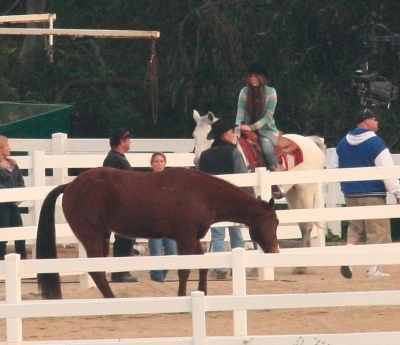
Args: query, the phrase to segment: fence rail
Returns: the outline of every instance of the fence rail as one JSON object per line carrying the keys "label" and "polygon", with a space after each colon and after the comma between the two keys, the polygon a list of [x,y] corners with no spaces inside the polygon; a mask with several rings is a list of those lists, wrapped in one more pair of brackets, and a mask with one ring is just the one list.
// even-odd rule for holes
{"label": "fence rail", "polygon": [[[346,334],[324,334],[277,336],[272,335],[252,336],[247,333],[247,310],[261,309],[339,307],[386,305],[399,305],[400,290],[386,291],[270,295],[246,295],[246,267],[256,267],[269,268],[274,267],[400,264],[400,244],[382,245],[298,248],[294,249],[283,249],[280,254],[264,254],[236,249],[229,253],[211,253],[201,256],[188,256],[184,258],[175,256],[165,256],[162,261],[155,257],[39,260],[19,260],[19,255],[9,254],[4,262],[0,262],[0,275],[5,276],[6,300],[0,304],[0,317],[7,320],[7,341],[0,344],[62,344],[147,344],[187,344],[229,345],[233,344],[270,345],[293,345],[301,338],[304,344],[314,344],[316,338],[332,345],[348,345],[356,343],[371,345],[382,343],[389,345],[398,343],[400,332],[386,332]],[[21,301],[21,278],[47,272],[59,272],[63,274],[83,274],[89,271],[99,271],[198,268],[216,268],[221,266],[233,268],[233,296],[204,296],[199,292],[195,292],[189,297],[135,298],[108,300],[103,299],[54,301]],[[75,341],[23,341],[22,319],[29,317],[48,317],[121,314],[119,315],[150,313],[192,313],[193,333],[192,337],[140,339],[103,339]],[[74,177],[68,176],[69,164],[84,164],[89,159],[84,155],[70,154],[78,152],[78,144],[57,133],[51,141],[39,143],[41,153],[31,141],[11,141],[12,150],[29,151],[29,157],[20,157],[21,166],[29,170],[28,178],[34,187],[0,191],[0,199],[5,201],[24,200],[39,209],[44,196],[52,187],[45,184],[55,185]],[[329,196],[330,186],[342,181],[393,178],[400,177],[400,166],[386,168],[373,168],[296,172],[269,173],[263,169],[254,174],[226,175],[220,177],[240,186],[257,186],[263,199],[271,198],[271,184],[318,183],[324,185],[325,197]],[[316,221],[320,222],[367,218],[386,218],[398,216],[399,205],[388,206],[343,208],[334,207],[309,210],[277,210],[281,223],[296,223],[300,221]],[[208,337],[204,314],[209,311],[234,311],[234,336]],[[35,237],[35,223],[29,227],[1,229],[1,239],[21,239],[28,235]],[[98,155],[108,150],[108,141],[85,140],[86,150],[97,164],[102,158]],[[152,152],[157,150],[148,142],[140,147],[144,162],[150,154],[142,151]],[[57,224],[58,236],[69,235],[69,229],[62,224]],[[48,168],[53,169],[53,176],[47,178],[40,174]],[[179,148],[184,156],[190,143],[186,142]],[[177,152],[171,143],[171,156],[167,155],[168,163]],[[133,163],[138,153],[129,153],[128,158]],[[159,150],[168,151],[164,142],[159,142]],[[48,161],[48,152],[54,154]],[[37,212],[33,220],[37,221]]]}
{"label": "fence rail", "polygon": [[[157,257],[114,258],[39,260],[20,260],[17,254],[8,254],[5,261],[0,263],[0,272],[6,275],[6,301],[0,304],[0,317],[7,320],[7,341],[0,344],[61,344],[117,344],[116,340],[109,339],[77,341],[50,341],[32,342],[23,340],[22,319],[29,318],[106,315],[124,315],[157,313],[191,313],[193,333],[191,337],[162,338],[162,343],[171,344],[243,344],[290,345],[300,337],[304,340],[317,338],[332,345],[348,345],[360,342],[365,345],[388,344],[397,344],[400,332],[344,334],[325,334],[278,336],[269,335],[261,336],[247,335],[247,311],[268,309],[319,308],[367,306],[400,306],[400,290],[385,291],[291,294],[246,295],[246,268],[261,267],[325,266],[383,264],[388,265],[400,263],[400,244],[387,244],[385,245],[353,246],[283,249],[280,254],[263,254],[238,248],[226,253],[212,253],[202,256],[165,256],[161,263]],[[77,299],[44,301],[38,300],[21,301],[21,277],[31,274],[55,272],[70,273],[80,271],[107,271],[131,269],[137,270],[197,268],[216,268],[222,266],[232,268],[233,295],[205,296],[200,292],[192,292],[191,297],[165,297],[102,299]],[[208,337],[205,320],[205,313],[215,311],[233,311],[234,335],[219,337]],[[118,343],[131,344],[157,344],[161,339],[119,339]]]}

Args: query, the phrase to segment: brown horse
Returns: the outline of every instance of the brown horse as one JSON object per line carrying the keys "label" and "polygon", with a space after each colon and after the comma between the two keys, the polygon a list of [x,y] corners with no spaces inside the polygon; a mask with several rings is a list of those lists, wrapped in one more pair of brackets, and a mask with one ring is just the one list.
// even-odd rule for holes
{"label": "brown horse", "polygon": [[[181,168],[172,168],[156,174],[126,171],[103,167],[89,170],[80,175],[70,183],[58,186],[49,193],[44,201],[40,215],[37,238],[37,259],[56,258],[55,223],[54,215],[56,199],[63,192],[62,206],[65,217],[75,235],[85,248],[88,257],[108,257],[110,233],[114,231],[124,236],[135,238],[170,238],[176,240],[179,255],[204,254],[200,242],[214,222],[229,221],[246,224],[249,228],[250,237],[267,253],[279,252],[276,231],[278,223],[273,199],[268,203],[254,197],[237,187],[219,178],[197,171]],[[38,274],[38,282],[43,298],[50,299],[62,298],[59,274],[55,273]],[[91,276],[105,298],[115,297],[107,282],[105,272],[89,272]],[[186,269],[178,271],[179,279],[178,296],[186,296],[186,285],[191,270]],[[198,289],[207,293],[207,269],[200,269]]]}

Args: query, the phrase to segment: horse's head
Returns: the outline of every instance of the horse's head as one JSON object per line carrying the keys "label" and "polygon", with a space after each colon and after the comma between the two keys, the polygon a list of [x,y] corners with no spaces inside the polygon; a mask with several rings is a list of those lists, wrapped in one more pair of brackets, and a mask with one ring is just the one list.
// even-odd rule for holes
{"label": "horse's head", "polygon": [[274,206],[274,200],[272,197],[269,202],[263,201],[258,197],[261,201],[265,212],[261,220],[255,222],[253,226],[249,227],[249,233],[252,240],[259,244],[264,253],[279,253],[279,249],[277,237],[277,228],[279,223]]}
{"label": "horse's head", "polygon": [[201,153],[211,147],[213,140],[207,140],[207,135],[211,129],[211,124],[217,120],[218,120],[211,111],[207,115],[201,116],[195,109],[193,112],[193,118],[196,122],[196,126],[193,133],[193,136],[195,140],[195,145],[194,152],[195,154],[194,159],[194,163],[197,168],[198,164]]}

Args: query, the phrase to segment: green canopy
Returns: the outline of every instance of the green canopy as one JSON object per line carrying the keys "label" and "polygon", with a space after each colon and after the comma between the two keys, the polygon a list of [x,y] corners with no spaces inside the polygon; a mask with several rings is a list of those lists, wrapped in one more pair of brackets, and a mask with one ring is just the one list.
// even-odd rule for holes
{"label": "green canopy", "polygon": [[59,132],[70,134],[70,128],[71,116],[75,110],[74,105],[56,104],[26,103],[8,102],[0,102],[0,134],[10,138],[29,138],[46,139],[51,138],[52,134]]}

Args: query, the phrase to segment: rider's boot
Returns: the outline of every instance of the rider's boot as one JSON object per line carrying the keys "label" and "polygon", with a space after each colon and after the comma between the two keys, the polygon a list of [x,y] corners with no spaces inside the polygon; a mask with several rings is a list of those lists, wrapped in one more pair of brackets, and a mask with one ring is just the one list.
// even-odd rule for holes
{"label": "rider's boot", "polygon": [[274,186],[271,186],[272,195],[274,199],[280,199],[284,198],[285,194],[283,190],[280,186],[276,185],[272,185]]}

